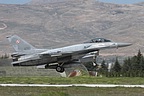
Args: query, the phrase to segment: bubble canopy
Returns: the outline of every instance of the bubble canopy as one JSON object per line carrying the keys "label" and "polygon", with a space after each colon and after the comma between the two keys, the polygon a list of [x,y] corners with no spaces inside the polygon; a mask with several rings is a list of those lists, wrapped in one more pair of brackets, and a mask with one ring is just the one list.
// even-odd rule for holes
{"label": "bubble canopy", "polygon": [[106,42],[110,42],[112,41],[107,39],[101,38],[93,38],[95,39],[91,39],[91,40],[84,43],[97,43]]}

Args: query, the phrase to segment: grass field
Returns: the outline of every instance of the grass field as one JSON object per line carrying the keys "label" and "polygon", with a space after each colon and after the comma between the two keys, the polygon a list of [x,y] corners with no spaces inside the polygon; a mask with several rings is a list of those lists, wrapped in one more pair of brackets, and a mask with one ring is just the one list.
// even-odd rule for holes
{"label": "grass field", "polygon": [[11,83],[16,84],[14,83],[21,84],[136,84],[134,85],[144,84],[144,78],[138,77],[131,78],[129,77],[120,77],[116,78],[100,77],[96,77],[86,76],[76,77],[70,78],[54,77],[45,77],[41,76],[39,77],[0,77],[0,83],[3,84],[8,84],[6,83],[13,84]]}
{"label": "grass field", "polygon": [[[51,87],[2,87],[1,85],[0,90],[0,96],[144,96],[144,89],[142,88],[124,88],[120,87],[112,88],[97,88],[79,87],[67,87],[63,88]],[[123,77],[116,78],[98,77],[92,77],[86,76],[70,78],[52,77],[45,77],[39,76],[41,77],[0,77],[0,83],[2,84],[7,83],[12,84],[16,83],[21,84],[136,84],[134,85],[140,84],[144,84],[144,78],[137,77],[133,78]]]}
{"label": "grass field", "polygon": [[144,89],[140,88],[95,88],[79,87],[72,87],[62,88],[46,87],[0,87],[0,96],[144,96]]}

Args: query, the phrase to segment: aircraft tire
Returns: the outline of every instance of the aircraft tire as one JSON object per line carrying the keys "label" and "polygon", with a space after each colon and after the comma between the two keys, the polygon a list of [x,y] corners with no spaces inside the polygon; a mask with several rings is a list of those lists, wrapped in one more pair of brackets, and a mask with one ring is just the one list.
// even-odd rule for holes
{"label": "aircraft tire", "polygon": [[56,69],[56,71],[61,73],[65,71],[65,69],[61,66],[57,66]]}

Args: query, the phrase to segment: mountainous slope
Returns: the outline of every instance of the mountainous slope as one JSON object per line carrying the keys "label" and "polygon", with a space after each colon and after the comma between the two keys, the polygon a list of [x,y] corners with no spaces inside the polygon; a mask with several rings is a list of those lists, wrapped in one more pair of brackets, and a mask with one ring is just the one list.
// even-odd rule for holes
{"label": "mountainous slope", "polygon": [[137,53],[139,49],[144,52],[143,44],[144,38],[144,8],[144,4],[124,5],[120,5],[105,3],[98,2],[91,0],[59,0],[62,2],[57,2],[58,0],[51,1],[53,0],[35,0],[25,5],[0,5],[0,15],[1,13],[0,20],[0,53],[8,53],[14,51],[11,47],[5,37],[9,35],[17,34],[29,42],[33,45],[39,48],[52,48],[84,42],[92,38],[99,37],[110,39],[114,41],[121,42],[129,42],[134,44],[129,47],[116,50],[109,50],[103,51],[104,53],[115,54],[113,53],[124,55],[131,55]]}
{"label": "mountainous slope", "polygon": [[57,3],[70,1],[72,0],[32,0],[27,4],[33,5],[37,5],[50,3]]}

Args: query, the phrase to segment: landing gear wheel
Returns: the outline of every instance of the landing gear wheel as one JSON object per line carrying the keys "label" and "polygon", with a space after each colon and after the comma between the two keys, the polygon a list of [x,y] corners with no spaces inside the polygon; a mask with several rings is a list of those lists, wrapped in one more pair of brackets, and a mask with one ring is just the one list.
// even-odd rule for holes
{"label": "landing gear wheel", "polygon": [[61,73],[65,71],[65,69],[61,66],[57,66],[56,69],[56,71]]}

